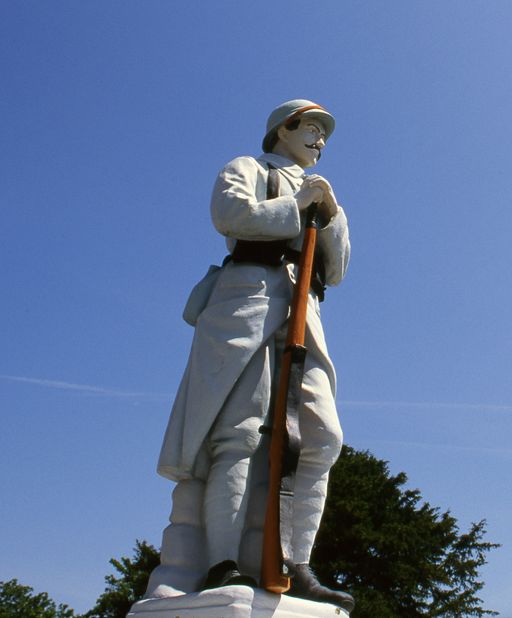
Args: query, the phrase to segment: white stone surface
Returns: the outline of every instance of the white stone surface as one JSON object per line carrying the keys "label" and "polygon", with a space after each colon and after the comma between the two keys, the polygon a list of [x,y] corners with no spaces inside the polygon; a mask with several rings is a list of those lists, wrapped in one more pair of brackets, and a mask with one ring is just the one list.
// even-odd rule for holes
{"label": "white stone surface", "polygon": [[[221,588],[186,594],[178,594],[174,591],[175,596],[163,596],[145,599],[134,604],[126,618],[136,617],[159,618],[335,618],[339,617],[348,618],[349,614],[344,610],[331,604],[314,602],[287,596],[273,594],[260,589],[253,589],[246,586],[229,586]],[[155,592],[160,595],[172,594],[173,588],[160,587]]]}

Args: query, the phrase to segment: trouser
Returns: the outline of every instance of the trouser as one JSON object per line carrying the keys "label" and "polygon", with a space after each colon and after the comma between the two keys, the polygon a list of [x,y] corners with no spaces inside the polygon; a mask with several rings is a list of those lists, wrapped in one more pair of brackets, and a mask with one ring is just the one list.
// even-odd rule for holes
{"label": "trouser", "polygon": [[[251,490],[262,483],[268,470],[268,439],[259,432],[260,425],[269,423],[269,410],[272,404],[272,395],[276,390],[279,370],[286,334],[286,324],[256,352],[228,397],[208,437],[208,446],[211,462],[206,488],[203,511],[210,566],[227,559],[238,561],[241,541],[244,530]],[[295,483],[292,541],[293,559],[295,563],[308,563],[325,502],[329,470],[340,454],[342,435],[330,382],[319,358],[309,351],[306,357],[299,414],[299,424],[302,442]]]}

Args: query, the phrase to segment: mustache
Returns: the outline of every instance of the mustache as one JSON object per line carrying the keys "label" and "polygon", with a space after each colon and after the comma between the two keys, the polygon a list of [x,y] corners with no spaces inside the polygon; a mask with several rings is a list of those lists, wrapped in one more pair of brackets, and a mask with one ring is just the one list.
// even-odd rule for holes
{"label": "mustache", "polygon": [[322,156],[320,148],[314,144],[305,144],[305,146],[306,148],[316,150],[318,154],[318,160],[320,160],[321,156]]}

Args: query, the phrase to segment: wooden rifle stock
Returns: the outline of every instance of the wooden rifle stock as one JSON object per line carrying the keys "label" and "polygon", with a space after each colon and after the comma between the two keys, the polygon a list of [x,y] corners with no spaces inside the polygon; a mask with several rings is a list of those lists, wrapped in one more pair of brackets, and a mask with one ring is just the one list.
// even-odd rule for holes
{"label": "wooden rifle stock", "polygon": [[264,530],[261,572],[261,586],[272,593],[283,593],[290,589],[290,579],[287,575],[287,568],[283,558],[280,529],[280,501],[281,481],[283,470],[283,460],[288,441],[287,422],[287,406],[289,399],[290,377],[292,366],[297,354],[304,360],[306,350],[304,345],[308,297],[311,281],[316,240],[316,223],[315,219],[317,204],[312,204],[307,211],[305,232],[296,283],[294,289],[288,326],[286,344],[282,359],[278,390],[273,413],[272,435],[270,447],[270,476]]}

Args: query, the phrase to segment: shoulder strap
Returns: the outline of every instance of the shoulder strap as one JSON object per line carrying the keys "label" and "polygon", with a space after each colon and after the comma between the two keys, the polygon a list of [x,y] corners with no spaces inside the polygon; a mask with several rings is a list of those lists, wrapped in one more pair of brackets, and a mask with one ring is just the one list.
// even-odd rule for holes
{"label": "shoulder strap", "polygon": [[[283,257],[287,243],[287,239],[266,241],[247,241],[238,239],[232,252],[231,257],[234,262],[253,262],[273,266],[281,266],[283,262]],[[267,199],[273,199],[279,196],[280,188],[280,178],[278,170],[270,164],[268,164],[269,171],[267,183],[267,190],[266,195]]]}
{"label": "shoulder strap", "polygon": [[268,163],[269,171],[267,183],[267,199],[273,199],[279,196],[280,188],[280,180],[279,173],[275,167]]}

